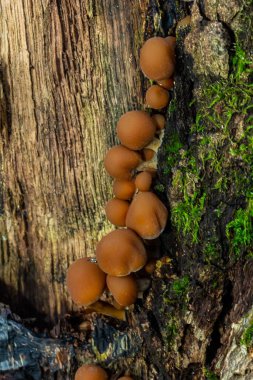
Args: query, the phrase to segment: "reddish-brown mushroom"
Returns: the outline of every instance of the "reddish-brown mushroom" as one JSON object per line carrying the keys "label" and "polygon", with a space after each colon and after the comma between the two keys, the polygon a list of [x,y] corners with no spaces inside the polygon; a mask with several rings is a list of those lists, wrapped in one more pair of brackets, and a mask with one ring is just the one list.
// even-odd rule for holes
{"label": "reddish-brown mushroom", "polygon": [[116,179],[113,184],[113,193],[118,199],[127,200],[131,199],[133,196],[135,192],[135,185],[134,181],[128,180],[118,180]]}
{"label": "reddish-brown mushroom", "polygon": [[119,179],[125,179],[129,180],[131,178],[132,172],[141,162],[141,158],[140,154],[125,147],[121,145],[118,145],[111,148],[107,153],[104,161],[104,165],[107,172],[113,177]]}
{"label": "reddish-brown mushroom", "polygon": [[112,318],[116,318],[120,320],[126,320],[126,317],[125,310],[121,308],[122,309],[120,309],[115,306],[103,301],[96,301],[96,302],[89,306],[85,309],[84,313],[87,314],[95,312],[96,313],[101,314],[112,317]]}
{"label": "reddish-brown mushroom", "polygon": [[118,277],[107,275],[106,282],[108,288],[111,293],[118,304],[125,307],[128,306],[132,305],[136,301],[138,293],[138,290],[137,283],[133,275],[129,275],[122,277]]}
{"label": "reddish-brown mushroom", "polygon": [[154,123],[149,114],[143,111],[129,111],[122,116],[119,120],[117,126],[117,135],[122,145],[123,145],[130,149],[135,150],[139,150],[143,148],[151,142],[154,137],[156,129]]}
{"label": "reddish-brown mushroom", "polygon": [[125,276],[131,273],[139,270],[146,264],[147,258],[146,251],[142,241],[134,231],[127,229],[120,229],[111,232],[107,235],[103,237],[97,245],[96,252],[96,256],[98,264],[102,271],[113,276]]}
{"label": "reddish-brown mushroom", "polygon": [[[173,49],[173,53],[175,54],[176,41],[176,37],[174,36],[167,36],[169,37],[165,37],[165,40],[169,46]],[[175,55],[173,55],[173,59],[175,60]]]}
{"label": "reddish-brown mushroom", "polygon": [[108,378],[108,376],[106,372],[103,368],[96,365],[82,365],[77,371],[75,375],[75,380],[107,380]]}
{"label": "reddish-brown mushroom", "polygon": [[146,41],[140,51],[140,66],[142,71],[149,79],[156,80],[160,80],[164,79],[169,78],[173,75],[175,63],[174,50],[172,44],[168,42],[165,38],[159,37],[153,37]]}
{"label": "reddish-brown mushroom", "polygon": [[146,95],[146,104],[150,107],[154,109],[160,109],[165,107],[168,105],[170,97],[168,91],[158,85],[153,85],[147,90]]}
{"label": "reddish-brown mushroom", "polygon": [[118,378],[118,380],[134,380],[132,377],[128,376],[125,376]]}
{"label": "reddish-brown mushroom", "polygon": [[170,79],[165,79],[158,81],[158,85],[168,90],[172,88],[173,88],[174,84],[174,79],[172,78],[168,78]]}
{"label": "reddish-brown mushroom", "polygon": [[105,207],[105,212],[107,217],[110,222],[116,226],[121,227],[125,227],[126,216],[129,208],[129,202],[127,201],[115,198],[108,201]]}
{"label": "reddish-brown mushroom", "polygon": [[144,239],[154,239],[158,237],[163,231],[166,225],[167,220],[168,216],[168,212],[166,208],[156,195],[150,192],[141,192],[135,196],[129,208],[126,219],[126,226],[130,228],[136,232],[140,236]]}
{"label": "reddish-brown mushroom", "polygon": [[152,183],[152,176],[150,172],[146,171],[140,173],[136,176],[135,181],[136,189],[143,192],[148,191],[149,191]]}
{"label": "reddish-brown mushroom", "polygon": [[147,148],[145,148],[142,150],[142,154],[144,161],[148,161],[152,159],[154,157],[155,153],[155,151],[151,149]]}
{"label": "reddish-brown mushroom", "polygon": [[68,291],[73,301],[77,304],[87,306],[93,303],[99,299],[103,292],[105,287],[105,275],[96,263],[89,261],[89,258],[81,258],[72,263],[68,269],[67,274],[67,285]]}
{"label": "reddish-brown mushroom", "polygon": [[164,129],[166,121],[164,116],[161,114],[154,114],[153,116],[152,114],[152,119],[153,119],[156,125],[157,129],[157,130],[161,131],[160,130]]}

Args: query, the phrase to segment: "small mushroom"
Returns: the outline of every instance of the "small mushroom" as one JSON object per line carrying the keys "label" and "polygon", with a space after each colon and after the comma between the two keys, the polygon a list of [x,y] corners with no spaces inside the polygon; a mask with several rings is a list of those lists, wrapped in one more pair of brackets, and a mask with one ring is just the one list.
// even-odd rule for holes
{"label": "small mushroom", "polygon": [[152,80],[156,80],[156,81],[164,79],[169,78],[173,75],[175,64],[175,56],[174,49],[171,42],[161,37],[152,37],[146,41],[140,51],[140,65],[141,69],[145,76]]}
{"label": "small mushroom", "polygon": [[135,181],[136,189],[143,192],[148,191],[149,191],[152,183],[152,176],[150,172],[146,171],[140,173],[136,176]]}
{"label": "small mushroom", "polygon": [[134,380],[132,377],[128,376],[125,376],[118,378],[118,380]]}
{"label": "small mushroom", "polygon": [[75,303],[80,305],[87,306],[93,303],[99,299],[103,292],[105,287],[105,275],[96,263],[91,262],[89,258],[81,258],[72,263],[68,269],[67,274],[67,288],[70,295],[72,299]]}
{"label": "small mushroom", "polygon": [[109,275],[107,275],[106,279],[106,283],[109,290],[118,304],[125,307],[132,305],[136,301],[138,293],[138,290],[137,283],[133,275],[129,275],[122,277],[117,277]]}
{"label": "small mushroom", "polygon": [[164,38],[166,39],[165,40],[168,45],[172,48],[174,54],[173,56],[174,61],[175,59],[175,53],[176,41],[176,37],[174,36],[168,36]]}
{"label": "small mushroom", "polygon": [[144,161],[148,161],[152,159],[154,157],[155,153],[155,151],[149,148],[144,148],[142,151],[142,156],[144,160]]}
{"label": "small mushroom", "polygon": [[135,185],[134,181],[130,180],[118,180],[116,179],[113,184],[113,193],[118,199],[127,200],[131,199],[133,196],[135,192]]}
{"label": "small mushroom", "polygon": [[116,226],[121,227],[125,227],[126,216],[129,208],[129,202],[127,201],[115,198],[108,201],[105,207],[105,212],[107,217],[110,222]]}
{"label": "small mushroom", "polygon": [[77,371],[75,375],[75,380],[107,380],[108,378],[108,376],[106,372],[103,368],[96,365],[82,365]]}
{"label": "small mushroom", "polygon": [[131,273],[139,270],[146,264],[147,258],[146,251],[142,241],[134,231],[127,229],[120,229],[111,232],[107,235],[103,237],[97,245],[96,252],[96,256],[98,264],[102,271],[113,276],[125,276]]}
{"label": "small mushroom", "polygon": [[147,112],[141,111],[129,111],[122,116],[119,120],[117,126],[117,135],[122,145],[130,149],[135,150],[139,150],[143,148],[151,142],[154,137],[156,129],[153,121]]}
{"label": "small mushroom", "polygon": [[174,79],[172,78],[167,78],[169,79],[164,79],[157,82],[159,86],[160,86],[168,90],[171,90],[169,89],[173,88],[174,84]]}
{"label": "small mushroom", "polygon": [[116,318],[120,320],[125,321],[126,319],[126,315],[125,310],[114,307],[116,306],[103,301],[96,301],[96,302],[85,309],[84,313],[86,314],[94,312],[107,316],[109,316],[113,318]]}
{"label": "small mushroom", "polygon": [[158,237],[163,231],[166,225],[167,220],[168,216],[168,212],[166,208],[156,195],[151,192],[141,192],[136,195],[131,204],[128,211],[126,219],[126,226],[136,232],[140,236],[144,239],[154,239]]}
{"label": "small mushroom", "polygon": [[147,90],[146,95],[146,104],[150,107],[154,109],[160,109],[165,107],[168,105],[170,98],[168,91],[158,85],[153,85]]}
{"label": "small mushroom", "polygon": [[164,129],[166,121],[165,117],[161,114],[154,114],[153,116],[152,114],[152,119],[153,119],[156,125],[158,131],[162,130],[163,129]]}
{"label": "small mushroom", "polygon": [[113,147],[108,151],[104,160],[104,164],[105,168],[109,175],[117,179],[124,179],[128,180],[132,177],[132,172],[141,162],[141,158],[140,154],[125,147],[121,145],[118,145]]}

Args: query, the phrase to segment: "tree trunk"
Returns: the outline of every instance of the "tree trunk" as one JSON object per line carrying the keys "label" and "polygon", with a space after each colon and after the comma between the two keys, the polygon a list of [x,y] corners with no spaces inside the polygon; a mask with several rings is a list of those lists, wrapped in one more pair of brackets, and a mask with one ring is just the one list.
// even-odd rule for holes
{"label": "tree trunk", "polygon": [[176,61],[175,84],[167,114],[167,125],[163,144],[159,153],[159,167],[155,190],[170,209],[170,222],[160,241],[160,256],[153,274],[150,288],[128,313],[127,323],[93,316],[85,317],[84,330],[80,325],[79,317],[72,320],[71,328],[62,326],[62,335],[75,338],[75,364],[64,378],[72,377],[76,363],[98,361],[116,378],[127,369],[136,379],[163,380],[169,379],[248,380],[253,379],[253,324],[252,249],[253,243],[252,112],[253,92],[251,83],[253,75],[252,0],[234,0],[227,5],[226,0],[166,1],[117,1],[109,0],[33,2],[29,0],[0,1],[2,22],[1,41],[1,190],[1,264],[0,272],[1,300],[11,304],[13,310],[27,316],[43,314],[50,321],[72,308],[65,289],[64,280],[68,264],[79,257],[93,255],[97,241],[112,228],[104,217],[103,206],[111,194],[111,181],[104,171],[102,162],[106,151],[115,141],[115,123],[124,111],[143,107],[143,93],[149,82],[143,80],[138,65],[138,50],[146,36],[176,34]]}
{"label": "tree trunk", "polygon": [[148,6],[148,2],[101,0],[69,1],[45,0],[41,1],[25,0],[10,1],[2,0],[0,4],[1,18],[1,93],[1,207],[0,232],[1,236],[0,271],[2,300],[14,306],[16,311],[24,315],[36,312],[44,315],[51,319],[61,315],[71,307],[65,290],[65,276],[68,265],[77,258],[93,255],[97,241],[113,227],[105,218],[104,204],[111,196],[111,181],[103,167],[103,158],[108,148],[115,143],[115,124],[121,113],[142,106],[141,74],[138,68],[138,50],[143,40]]}

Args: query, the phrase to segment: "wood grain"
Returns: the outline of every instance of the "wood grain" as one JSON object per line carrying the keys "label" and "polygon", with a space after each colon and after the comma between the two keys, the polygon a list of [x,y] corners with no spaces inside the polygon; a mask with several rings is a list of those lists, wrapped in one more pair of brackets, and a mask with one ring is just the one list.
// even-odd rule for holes
{"label": "wood grain", "polygon": [[65,276],[67,268],[72,261],[80,257],[93,255],[97,241],[113,228],[105,218],[104,205],[111,195],[111,182],[103,167],[103,158],[107,149],[115,143],[115,124],[120,115],[128,110],[142,107],[141,75],[138,66],[138,51],[143,39],[148,0],[84,0],[0,0],[0,95],[1,131],[0,152],[1,167],[0,234],[1,241],[0,264],[0,297],[22,315],[31,315],[31,310],[47,315],[49,319],[56,317],[70,309],[71,305],[65,290]]}

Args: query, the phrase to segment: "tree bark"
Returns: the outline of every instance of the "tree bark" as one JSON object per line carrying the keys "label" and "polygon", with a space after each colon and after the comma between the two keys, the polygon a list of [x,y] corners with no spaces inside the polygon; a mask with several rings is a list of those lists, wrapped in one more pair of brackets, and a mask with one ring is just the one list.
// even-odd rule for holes
{"label": "tree bark", "polygon": [[23,0],[11,1],[1,0],[0,4],[1,20],[1,48],[0,52],[1,72],[1,140],[0,144],[1,170],[1,215],[0,224],[1,247],[0,260],[1,298],[23,315],[31,313],[31,308],[37,313],[43,314],[50,319],[59,316],[71,307],[66,292],[64,279],[68,265],[77,258],[93,255],[98,240],[113,228],[105,218],[104,205],[111,196],[111,180],[103,168],[103,158],[108,148],[115,143],[115,124],[120,115],[128,110],[142,107],[141,75],[138,66],[138,50],[142,42],[145,28],[148,2],[101,0],[69,1],[45,0],[41,1]]}

